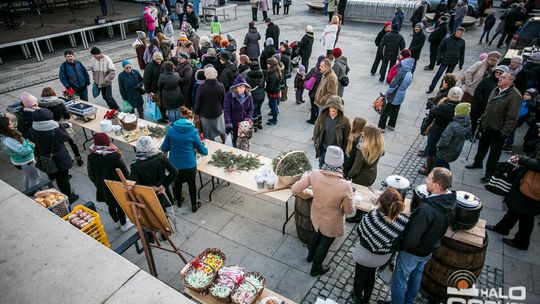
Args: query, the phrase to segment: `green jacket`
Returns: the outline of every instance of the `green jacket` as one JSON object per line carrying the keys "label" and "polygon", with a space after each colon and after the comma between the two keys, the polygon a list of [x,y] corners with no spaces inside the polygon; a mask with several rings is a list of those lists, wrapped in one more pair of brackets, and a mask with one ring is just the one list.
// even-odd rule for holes
{"label": "green jacket", "polygon": [[34,160],[34,146],[25,138],[22,144],[15,139],[7,136],[2,136],[0,140],[1,140],[3,146],[6,153],[10,158],[12,164],[17,165],[21,165],[26,164]]}
{"label": "green jacket", "polygon": [[221,24],[218,20],[218,22],[212,21],[210,25],[211,33],[212,34],[221,34]]}

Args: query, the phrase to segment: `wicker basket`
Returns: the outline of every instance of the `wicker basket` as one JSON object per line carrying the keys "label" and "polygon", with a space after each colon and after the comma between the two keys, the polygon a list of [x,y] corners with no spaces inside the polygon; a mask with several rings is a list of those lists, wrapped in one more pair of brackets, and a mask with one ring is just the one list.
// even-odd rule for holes
{"label": "wicker basket", "polygon": [[129,123],[124,122],[124,120],[123,119],[119,119],[120,124],[121,124],[124,129],[124,130],[128,131],[132,131],[136,129],[137,128],[138,118],[134,121]]}
{"label": "wicker basket", "polygon": [[296,175],[290,176],[281,176],[277,174],[279,168],[283,160],[287,158],[289,156],[296,153],[302,153],[304,154],[306,152],[299,150],[295,150],[297,151],[291,151],[285,154],[279,161],[276,166],[275,171],[276,174],[278,178],[278,183],[283,186],[290,186],[296,182],[297,181],[301,179],[302,173]]}
{"label": "wicker basket", "polygon": [[[257,292],[251,303],[248,304],[256,304],[260,297],[263,291],[266,286],[266,280],[264,276],[261,273],[257,272],[249,272],[245,274],[246,277],[250,275],[254,275],[260,277],[262,282],[263,287],[259,290]],[[231,299],[232,303],[236,304],[240,304],[242,303],[235,302],[232,296],[236,291],[239,286],[238,285],[236,289],[235,287],[235,291],[231,294]],[[256,287],[247,281],[244,280],[240,285],[245,284],[249,284],[253,286],[254,289]]]}
{"label": "wicker basket", "polygon": [[[215,299],[223,303],[231,303],[231,296],[233,293],[236,287],[236,283],[233,288],[231,290],[227,297],[222,298],[217,296],[213,294],[209,291],[209,294]],[[213,287],[216,284],[214,283],[213,282],[209,288],[209,289]],[[214,281],[218,279],[219,278],[219,274],[215,279]]]}
{"label": "wicker basket", "polygon": [[[224,265],[226,260],[226,256],[220,249],[216,248],[206,248],[203,252],[199,254],[195,260],[197,262],[205,265],[212,269],[213,276],[211,280],[210,280],[208,284],[202,287],[198,288],[191,286],[187,283],[185,279],[189,273],[195,270],[191,263],[187,271],[183,274],[182,278],[184,282],[185,287],[197,292],[202,293],[207,293],[208,289],[212,284],[215,280],[218,274],[219,269]],[[202,262],[202,258],[208,253],[212,253],[222,256],[223,263],[220,267],[216,269],[203,261]]]}

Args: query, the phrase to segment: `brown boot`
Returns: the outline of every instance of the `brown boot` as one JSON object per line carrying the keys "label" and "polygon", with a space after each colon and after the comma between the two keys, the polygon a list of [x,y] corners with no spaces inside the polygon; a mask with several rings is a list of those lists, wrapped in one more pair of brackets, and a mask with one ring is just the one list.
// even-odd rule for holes
{"label": "brown boot", "polygon": [[420,174],[428,176],[434,166],[435,161],[435,157],[427,157],[426,160],[426,162],[423,168],[422,168],[417,172]]}

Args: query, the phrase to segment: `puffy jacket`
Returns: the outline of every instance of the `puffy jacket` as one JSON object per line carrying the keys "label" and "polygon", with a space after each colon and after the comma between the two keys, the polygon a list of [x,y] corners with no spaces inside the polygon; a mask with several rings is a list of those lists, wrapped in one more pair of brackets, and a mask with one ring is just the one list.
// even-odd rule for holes
{"label": "puffy jacket", "polygon": [[303,59],[310,58],[312,53],[312,48],[314,41],[314,37],[313,33],[306,33],[302,38],[297,44],[297,46],[299,49],[298,53]]}
{"label": "puffy jacket", "polygon": [[67,140],[71,139],[62,126],[61,126],[53,130],[43,131],[39,131],[32,128],[28,131],[34,143],[36,143],[37,149],[39,155],[48,157],[53,150],[52,158],[60,171],[69,170],[73,165],[73,161],[64,144]]}
{"label": "puffy jacket", "polygon": [[236,135],[238,131],[238,123],[239,123],[245,120],[251,120],[253,117],[254,106],[253,105],[253,100],[251,96],[247,90],[245,99],[243,103],[240,103],[239,98],[237,94],[232,92],[227,92],[224,102],[224,119],[226,125],[232,125],[233,131]]}
{"label": "puffy jacket", "polygon": [[413,35],[413,37],[409,46],[409,49],[411,53],[411,57],[417,60],[420,58],[420,55],[425,42],[425,34],[421,31],[417,33],[415,32]]}
{"label": "puffy jacket", "polygon": [[501,132],[501,135],[508,136],[516,126],[522,98],[518,90],[512,84],[512,86],[500,94],[498,86],[492,90],[485,110],[481,120],[481,127],[484,131],[487,127]]}
{"label": "puffy jacket", "polygon": [[282,75],[281,77],[277,72],[270,72],[266,74],[266,83],[265,92],[269,94],[275,94],[280,93],[283,79]]}
{"label": "puffy jacket", "polygon": [[405,42],[403,36],[397,31],[392,31],[385,34],[380,43],[378,47],[378,51],[382,54],[383,58],[389,60],[393,60],[397,59],[398,55],[401,50],[405,48]]}
{"label": "puffy jacket", "polygon": [[325,125],[326,119],[329,115],[329,107],[335,107],[338,111],[337,118],[338,120],[335,131],[336,133],[336,145],[340,147],[345,152],[348,137],[350,133],[351,127],[349,119],[344,115],[342,106],[341,102],[341,98],[335,96],[331,96],[328,100],[322,111],[316,121],[314,126],[313,135],[314,144],[317,158],[320,156],[320,148],[323,140],[325,129]]}
{"label": "puffy jacket", "polygon": [[412,68],[414,64],[414,58],[407,58],[401,61],[401,67],[396,75],[393,79],[389,87],[386,92],[387,98],[387,102],[394,105],[401,105],[403,102],[405,97],[406,91],[411,83],[413,78],[412,72]]}
{"label": "puffy jacket", "polygon": [[223,112],[223,101],[225,97],[226,93],[223,84],[219,83],[216,79],[208,79],[202,84],[198,87],[195,99],[196,99],[194,111],[196,114],[206,118],[211,119],[219,117]]}
{"label": "puffy jacket", "polygon": [[153,60],[145,67],[143,76],[144,82],[144,88],[147,93],[157,93],[158,91],[158,83],[159,77],[161,73],[160,71],[161,65],[158,64]]}
{"label": "puffy jacket", "polygon": [[148,11],[144,13],[143,18],[146,25],[148,31],[153,31],[156,29],[155,22],[156,21],[151,15],[149,11]]}
{"label": "puffy jacket", "polygon": [[273,45],[268,45],[270,46],[265,46],[260,56],[259,60],[261,69],[263,70],[267,70],[268,69],[267,64],[267,60],[273,56],[275,53],[276,55],[276,51]]}
{"label": "puffy jacket", "polygon": [[277,51],[279,44],[279,40],[280,30],[278,26],[272,22],[271,21],[268,25],[268,26],[265,33],[265,40],[269,38],[272,38],[274,42],[274,47]]}
{"label": "puffy jacket", "polygon": [[223,68],[219,77],[220,82],[222,83],[225,88],[226,91],[228,92],[231,86],[236,78],[238,74],[238,70],[236,66],[231,62],[226,62]]}
{"label": "puffy jacket", "polygon": [[434,121],[430,129],[430,132],[434,132],[436,134],[441,134],[445,129],[449,123],[453,121],[455,107],[459,102],[451,100],[447,98],[438,105],[432,108],[429,113],[428,118],[429,122]]}
{"label": "puffy jacket", "polygon": [[208,154],[208,150],[201,141],[197,131],[192,122],[185,118],[181,118],[173,123],[169,129],[161,146],[161,150],[165,152],[169,152],[169,159],[174,164],[177,169],[191,169],[197,166],[195,150],[201,154],[206,155]]}
{"label": "puffy jacket", "polygon": [[350,70],[348,65],[347,64],[347,58],[343,56],[341,56],[335,60],[334,64],[332,68],[335,73],[338,80],[338,95],[343,98],[344,91],[344,87],[341,83],[340,80],[348,74]]}
{"label": "puffy jacket", "polygon": [[32,121],[33,123],[32,117],[33,109],[27,109],[23,108],[16,113],[17,121],[17,131],[19,131],[24,138],[30,138],[29,131],[32,126]]}
{"label": "puffy jacket", "polygon": [[180,80],[180,76],[175,72],[165,72],[159,76],[158,87],[159,93],[161,98],[161,102],[164,108],[168,110],[178,108],[184,104],[183,96],[181,90],[179,86]]}
{"label": "puffy jacket", "polygon": [[73,64],[71,64],[66,61],[60,67],[59,74],[59,78],[65,88],[71,88],[75,90],[80,90],[84,89],[91,83],[89,75],[86,68],[81,62],[77,61]]}
{"label": "puffy jacket", "polygon": [[448,25],[445,21],[445,23],[438,24],[440,25],[430,34],[428,40],[430,44],[439,45],[446,36],[448,32]]}
{"label": "puffy jacket", "polygon": [[459,68],[462,68],[464,63],[465,47],[465,40],[461,38],[458,38],[454,35],[451,36],[444,39],[439,47],[438,54],[439,62],[446,65],[451,66],[455,65],[459,63]]}
{"label": "puffy jacket", "polygon": [[446,162],[450,163],[458,159],[460,155],[466,140],[472,137],[471,132],[471,121],[469,116],[456,115],[451,123],[450,122],[443,132],[437,144],[437,150],[436,157]]}
{"label": "puffy jacket", "polygon": [[405,15],[402,9],[398,9],[398,11],[396,12],[394,17],[392,21],[392,25],[398,24],[399,30],[401,30],[401,27],[405,17]]}
{"label": "puffy jacket", "polygon": [[29,139],[24,139],[22,144],[14,138],[7,136],[0,136],[0,140],[4,148],[3,149],[10,158],[13,165],[23,165],[28,163],[34,160],[34,145],[30,143]]}
{"label": "puffy jacket", "polygon": [[70,113],[68,112],[63,100],[55,96],[52,96],[48,97],[43,97],[39,100],[38,104],[40,108],[46,108],[50,110],[53,114],[53,115],[55,121],[59,121],[63,119],[69,119],[70,117]]}
{"label": "puffy jacket", "polygon": [[91,58],[91,69],[93,73],[94,82],[101,88],[104,87],[111,86],[116,73],[116,69],[115,69],[113,61],[107,56],[102,54],[100,59]]}
{"label": "puffy jacket", "polygon": [[246,45],[246,54],[252,61],[258,59],[260,54],[260,50],[259,41],[261,37],[260,33],[258,32],[256,28],[250,28],[246,34],[245,36],[244,43],[245,47]]}
{"label": "puffy jacket", "polygon": [[132,69],[131,74],[123,71],[119,74],[118,80],[120,93],[124,101],[127,101],[134,109],[143,106],[143,100],[141,92],[139,89],[142,89],[143,85],[143,78],[137,70]]}
{"label": "puffy jacket", "polygon": [[264,75],[262,70],[251,70],[247,72],[246,78],[246,82],[250,85],[251,89],[251,93],[254,103],[263,103],[265,96],[265,84]]}
{"label": "puffy jacket", "polygon": [[455,191],[447,194],[436,195],[428,196],[423,203],[412,212],[404,236],[400,249],[416,256],[424,257],[429,255],[435,251],[440,245],[440,240],[445,234],[449,226],[453,224],[455,213],[456,196]]}
{"label": "puffy jacket", "polygon": [[87,164],[88,176],[96,188],[96,200],[100,202],[105,202],[108,204],[115,204],[116,200],[105,183],[104,179],[116,181],[121,181],[116,171],[117,168],[121,170],[125,177],[129,176],[129,171],[119,152],[104,155],[103,154],[91,153],[88,155]]}

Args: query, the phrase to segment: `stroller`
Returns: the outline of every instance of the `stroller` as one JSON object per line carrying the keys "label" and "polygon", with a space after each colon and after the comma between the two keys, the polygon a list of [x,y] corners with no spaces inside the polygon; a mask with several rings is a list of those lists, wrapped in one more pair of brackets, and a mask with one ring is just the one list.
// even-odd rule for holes
{"label": "stroller", "polygon": [[301,58],[299,54],[299,48],[297,44],[297,41],[294,41],[289,44],[289,46],[292,51],[291,62],[290,60],[291,66],[292,68],[296,68],[298,67],[301,60]]}

